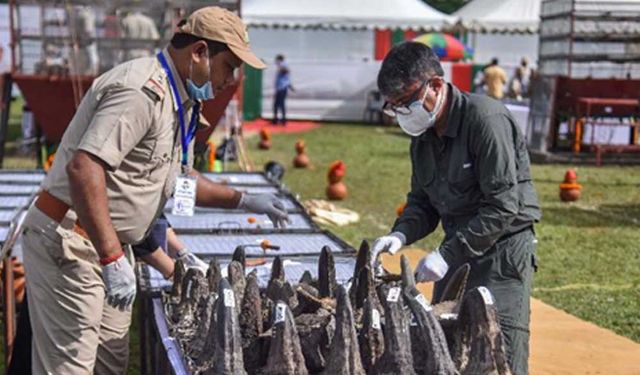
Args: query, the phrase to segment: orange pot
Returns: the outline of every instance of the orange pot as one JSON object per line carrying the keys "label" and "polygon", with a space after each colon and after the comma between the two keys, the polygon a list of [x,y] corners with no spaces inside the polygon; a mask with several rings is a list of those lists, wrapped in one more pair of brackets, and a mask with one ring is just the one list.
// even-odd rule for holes
{"label": "orange pot", "polygon": [[326,191],[327,198],[331,200],[342,200],[347,197],[348,193],[346,185],[342,182],[337,182],[335,183],[330,183],[327,188]]}
{"label": "orange pot", "polygon": [[269,150],[271,147],[271,141],[267,139],[264,139],[259,142],[259,148],[263,150]]}
{"label": "orange pot", "polygon": [[571,202],[576,201],[580,198],[581,194],[581,189],[577,188],[564,188],[566,189],[561,188],[560,191],[560,199],[564,202]]}
{"label": "orange pot", "polygon": [[294,167],[299,168],[307,168],[310,162],[309,157],[305,154],[307,153],[300,153],[294,158],[293,163]]}
{"label": "orange pot", "polygon": [[582,185],[575,183],[561,183],[560,186],[560,198],[562,201],[569,202],[575,201],[579,199],[581,195],[581,191]]}

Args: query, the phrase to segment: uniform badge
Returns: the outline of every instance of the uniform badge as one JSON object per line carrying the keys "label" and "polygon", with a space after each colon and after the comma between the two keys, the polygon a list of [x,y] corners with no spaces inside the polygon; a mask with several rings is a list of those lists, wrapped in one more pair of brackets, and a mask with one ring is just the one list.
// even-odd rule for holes
{"label": "uniform badge", "polygon": [[165,79],[164,75],[160,72],[159,72],[153,76],[146,81],[142,88],[143,91],[152,99],[156,101],[162,100],[166,94],[165,87],[164,83]]}

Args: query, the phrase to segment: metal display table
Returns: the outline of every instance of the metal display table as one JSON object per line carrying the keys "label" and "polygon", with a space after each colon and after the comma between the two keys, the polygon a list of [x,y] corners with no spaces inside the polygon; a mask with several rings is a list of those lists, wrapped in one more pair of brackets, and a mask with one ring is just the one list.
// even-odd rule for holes
{"label": "metal display table", "polygon": [[[274,225],[266,215],[259,215],[245,212],[197,211],[194,216],[189,217],[173,215],[169,213],[166,214],[167,220],[177,233],[183,233],[191,230],[203,230],[207,229],[212,232],[224,232],[245,230],[248,231],[271,231],[275,230]],[[318,228],[307,215],[299,213],[290,213],[289,218],[290,222],[287,226],[287,230],[303,230],[310,231]]]}
{"label": "metal display table", "polygon": [[247,173],[237,172],[222,172],[220,173],[202,173],[203,176],[217,183],[233,185],[265,185],[278,186],[278,183],[271,180],[263,173],[245,172]]}
{"label": "metal display table", "polygon": [[0,209],[14,208],[13,209],[25,207],[29,204],[31,200],[31,196],[18,195],[20,196],[0,196]]}
{"label": "metal display table", "polygon": [[41,170],[24,171],[8,170],[1,170],[0,175],[0,241],[3,266],[2,278],[3,288],[3,312],[4,318],[5,364],[10,362],[17,325],[16,314],[16,303],[14,289],[14,275],[12,258],[17,256],[20,260],[19,246],[14,246],[22,230],[22,219],[35,194],[39,189],[39,185],[45,175]]}
{"label": "metal display table", "polygon": [[21,171],[9,170],[2,170],[0,173],[0,184],[16,184],[27,185],[31,184],[35,185],[39,185],[45,177],[45,173],[41,171],[29,171],[25,170]]}
{"label": "metal display table", "polygon": [[[190,251],[203,258],[231,256],[238,246],[245,246],[246,257],[270,257],[278,255],[285,257],[319,255],[323,246],[329,246],[334,253],[355,253],[355,250],[343,241],[329,232],[312,232],[308,233],[271,233],[251,234],[247,233],[227,234],[181,234],[180,239]],[[265,253],[260,246],[265,239],[271,245],[280,246],[279,251],[269,250]]]}
{"label": "metal display table", "polygon": [[5,196],[29,196],[35,193],[40,189],[40,185],[30,184],[8,183],[0,183],[0,195]]}

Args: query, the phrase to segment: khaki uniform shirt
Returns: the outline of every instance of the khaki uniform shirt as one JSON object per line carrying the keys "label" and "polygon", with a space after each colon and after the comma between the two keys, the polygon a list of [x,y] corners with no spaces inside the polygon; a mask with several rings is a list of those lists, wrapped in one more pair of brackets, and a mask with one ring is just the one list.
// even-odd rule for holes
{"label": "khaki uniform shirt", "polygon": [[[106,173],[106,186],[111,220],[121,242],[131,244],[141,241],[153,221],[162,210],[173,191],[176,178],[181,170],[181,147],[177,105],[166,74],[156,56],[129,61],[117,66],[96,79],[84,97],[63,137],[51,169],[43,182],[43,189],[72,206],[66,166],[76,151],[82,150],[98,157],[108,166]],[[185,123],[188,127],[193,105],[166,49],[164,54],[171,68],[184,106]],[[189,151],[189,166],[193,160],[193,146]]]}
{"label": "khaki uniform shirt", "polygon": [[487,94],[491,97],[498,99],[502,99],[504,95],[504,87],[508,79],[506,72],[500,67],[496,65],[488,67],[484,70],[485,80],[487,87]]}
{"label": "khaki uniform shirt", "polygon": [[412,175],[411,188],[403,214],[396,221],[392,230],[403,233],[410,244],[432,233],[440,222],[445,232],[445,239],[440,248],[442,256],[451,264],[461,264],[467,259],[480,256],[490,249],[501,239],[530,227],[542,217],[536,192],[531,178],[529,157],[525,142],[519,127],[508,110],[499,102],[483,96],[463,93],[449,84],[449,105],[446,130],[440,138],[433,127],[420,136],[412,138],[410,151],[412,163]]}

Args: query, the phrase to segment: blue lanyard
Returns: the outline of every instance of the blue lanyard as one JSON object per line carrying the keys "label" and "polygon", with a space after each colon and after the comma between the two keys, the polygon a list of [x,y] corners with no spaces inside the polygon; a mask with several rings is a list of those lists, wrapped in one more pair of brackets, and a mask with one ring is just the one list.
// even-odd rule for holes
{"label": "blue lanyard", "polygon": [[199,114],[200,104],[197,100],[193,109],[189,127],[186,131],[185,128],[184,111],[181,98],[173,75],[166,59],[160,51],[157,56],[157,57],[166,73],[177,104],[181,136],[182,156],[182,166],[186,168],[188,163],[188,151],[189,145],[195,136],[197,125],[197,119]]}

